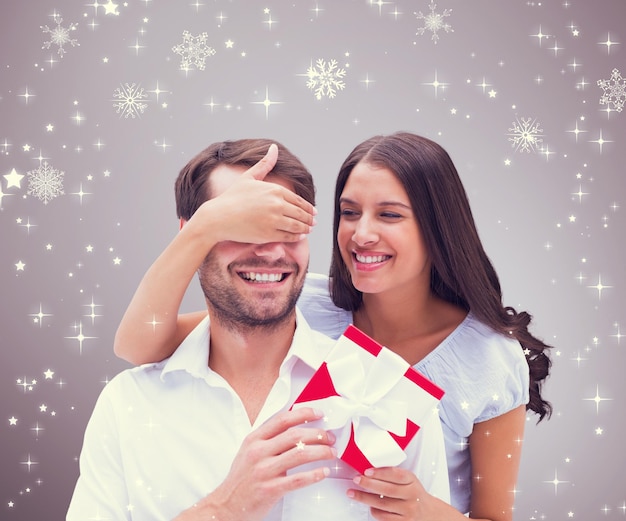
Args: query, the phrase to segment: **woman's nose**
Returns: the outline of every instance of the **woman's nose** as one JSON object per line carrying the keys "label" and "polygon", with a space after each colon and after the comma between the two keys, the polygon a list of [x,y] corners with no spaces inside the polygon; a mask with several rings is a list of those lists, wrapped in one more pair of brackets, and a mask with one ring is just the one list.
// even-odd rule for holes
{"label": "woman's nose", "polygon": [[378,239],[378,235],[374,225],[369,218],[365,217],[361,217],[356,223],[354,232],[352,238],[354,242],[358,245],[362,246],[370,244],[376,242]]}

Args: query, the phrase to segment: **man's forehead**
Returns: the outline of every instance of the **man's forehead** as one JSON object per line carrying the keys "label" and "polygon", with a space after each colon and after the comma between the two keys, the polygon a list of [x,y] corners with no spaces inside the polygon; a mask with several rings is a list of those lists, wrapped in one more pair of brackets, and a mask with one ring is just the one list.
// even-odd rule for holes
{"label": "man's forehead", "polygon": [[[234,165],[220,165],[211,172],[209,179],[211,193],[213,197],[219,196],[235,182],[249,167]],[[275,183],[295,192],[294,186],[292,182],[288,180],[269,173],[264,178],[265,181]]]}

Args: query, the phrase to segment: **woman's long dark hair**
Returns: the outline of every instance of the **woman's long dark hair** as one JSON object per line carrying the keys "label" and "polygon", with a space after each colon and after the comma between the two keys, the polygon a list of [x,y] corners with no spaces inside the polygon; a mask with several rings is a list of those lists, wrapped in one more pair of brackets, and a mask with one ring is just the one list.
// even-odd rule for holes
{"label": "woman's long dark hair", "polygon": [[530,398],[527,408],[537,413],[540,421],[552,412],[551,404],[541,397],[541,388],[550,371],[551,361],[545,350],[550,347],[527,331],[532,317],[526,311],[518,312],[513,308],[503,306],[500,283],[495,270],[484,250],[476,228],[466,193],[452,160],[442,147],[429,139],[411,133],[400,132],[387,136],[375,136],[357,146],[343,163],[336,182],[333,235],[333,250],[330,270],[332,299],[337,306],[350,311],[358,310],[362,303],[362,293],[353,286],[349,272],[342,258],[337,240],[340,215],[339,200],[352,169],[360,162],[391,170],[403,185],[422,233],[432,262],[431,275],[431,289],[435,295],[464,309],[497,332],[517,339],[525,352],[530,371]]}

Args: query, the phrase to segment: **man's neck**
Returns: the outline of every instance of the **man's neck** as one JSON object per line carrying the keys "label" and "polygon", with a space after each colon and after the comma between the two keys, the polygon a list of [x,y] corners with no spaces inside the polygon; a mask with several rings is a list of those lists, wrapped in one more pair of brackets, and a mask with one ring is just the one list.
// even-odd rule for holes
{"label": "man's neck", "polygon": [[209,364],[210,368],[224,378],[240,397],[248,413],[252,425],[267,396],[278,376],[280,367],[292,343],[296,325],[295,313],[288,319],[271,327],[246,328],[236,329],[229,325],[227,326],[212,318],[210,325],[210,345]]}

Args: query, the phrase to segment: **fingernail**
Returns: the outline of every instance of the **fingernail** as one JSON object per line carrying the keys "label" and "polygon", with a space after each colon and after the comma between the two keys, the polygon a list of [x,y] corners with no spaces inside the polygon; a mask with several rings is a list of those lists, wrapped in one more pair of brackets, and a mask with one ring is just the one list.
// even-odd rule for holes
{"label": "fingernail", "polygon": [[349,498],[353,498],[355,497],[355,493],[354,490],[350,489],[348,489],[346,493]]}
{"label": "fingernail", "polygon": [[320,410],[316,408],[314,408],[313,411],[314,415],[318,418],[322,418],[324,415],[323,411]]}
{"label": "fingernail", "polygon": [[365,470],[364,475],[369,477],[373,476],[375,470],[370,468]]}
{"label": "fingernail", "polygon": [[328,442],[333,443],[336,441],[336,436],[331,431],[327,431]]}
{"label": "fingernail", "polygon": [[360,484],[361,480],[361,476],[357,476],[353,478],[353,482],[358,485]]}
{"label": "fingernail", "polygon": [[330,447],[331,451],[332,454],[335,459],[337,456],[337,449],[334,447]]}
{"label": "fingernail", "polygon": [[330,475],[330,468],[326,467],[324,467],[323,470],[324,476],[327,477]]}

